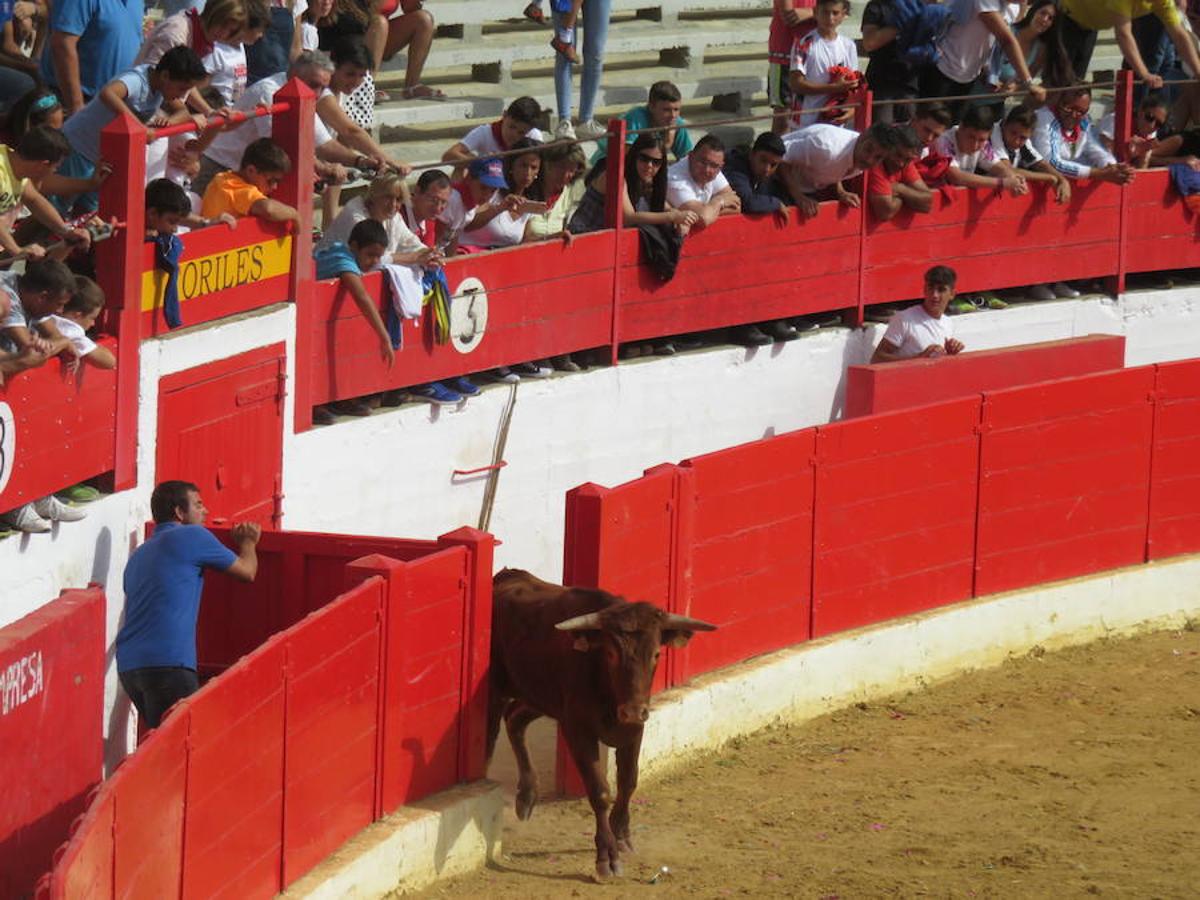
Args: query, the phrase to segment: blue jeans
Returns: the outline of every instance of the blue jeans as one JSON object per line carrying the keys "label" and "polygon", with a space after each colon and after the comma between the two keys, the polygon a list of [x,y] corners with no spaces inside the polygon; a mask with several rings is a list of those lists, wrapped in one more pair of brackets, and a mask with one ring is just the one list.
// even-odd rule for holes
{"label": "blue jeans", "polygon": [[[583,60],[578,118],[582,123],[593,118],[603,65],[603,57],[607,39],[611,9],[611,0],[589,0],[583,6],[579,17],[584,30],[582,53]],[[570,119],[572,104],[572,64],[561,55],[556,53],[554,80],[559,118]],[[559,26],[562,15],[555,11],[552,16],[555,27]],[[576,43],[580,39],[576,27]]]}
{"label": "blue jeans", "polygon": [[[1152,13],[1133,19],[1132,31],[1140,53],[1149,72],[1160,75],[1167,81],[1187,78],[1179,66],[1176,47],[1157,16]],[[1172,85],[1165,85],[1159,92],[1169,103],[1173,102],[1178,88]],[[1144,85],[1136,85],[1135,90],[1135,98],[1139,103],[1148,90]]]}

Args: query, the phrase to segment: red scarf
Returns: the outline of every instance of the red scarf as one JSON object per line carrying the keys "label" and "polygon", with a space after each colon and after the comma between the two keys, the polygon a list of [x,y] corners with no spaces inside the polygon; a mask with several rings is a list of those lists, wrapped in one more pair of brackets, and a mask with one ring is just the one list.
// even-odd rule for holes
{"label": "red scarf", "polygon": [[207,38],[200,20],[199,13],[195,8],[191,8],[186,11],[191,28],[191,49],[202,59],[212,51],[214,45]]}
{"label": "red scarf", "polygon": [[497,120],[491,124],[492,134],[497,144],[501,150],[508,150],[509,148],[502,135],[502,120]]}
{"label": "red scarf", "polygon": [[436,245],[436,219],[424,219],[419,223],[415,221],[415,213],[408,204],[401,206],[401,212],[406,224],[428,248]]}
{"label": "red scarf", "polygon": [[1068,130],[1060,121],[1059,126],[1063,139],[1072,145],[1078,143],[1082,136],[1082,132],[1079,123],[1075,124],[1072,129]]}

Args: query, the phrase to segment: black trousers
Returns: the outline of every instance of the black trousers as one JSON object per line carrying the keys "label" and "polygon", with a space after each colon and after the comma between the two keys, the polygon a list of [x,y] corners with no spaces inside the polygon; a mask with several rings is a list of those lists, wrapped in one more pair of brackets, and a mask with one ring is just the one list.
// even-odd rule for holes
{"label": "black trousers", "polygon": [[164,714],[175,702],[196,692],[199,688],[199,679],[196,670],[183,667],[149,667],[119,673],[119,681],[148,728],[158,727]]}
{"label": "black trousers", "polygon": [[1097,32],[1080,25],[1065,13],[1060,12],[1062,21],[1060,26],[1063,46],[1076,78],[1081,80],[1086,78],[1097,39]]}

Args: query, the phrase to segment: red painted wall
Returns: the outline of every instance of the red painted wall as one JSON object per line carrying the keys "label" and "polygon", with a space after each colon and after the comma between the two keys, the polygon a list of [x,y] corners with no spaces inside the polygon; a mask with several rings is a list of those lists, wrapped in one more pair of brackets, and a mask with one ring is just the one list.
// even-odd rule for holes
{"label": "red painted wall", "polygon": [[918,358],[889,363],[848,367],[845,409],[845,418],[851,418],[937,402],[978,392],[1120,368],[1124,367],[1125,337],[1110,335],[1090,335],[1085,337],[969,352],[934,359]]}
{"label": "red painted wall", "polygon": [[86,589],[65,591],[58,598],[0,631],[0,764],[4,787],[0,794],[0,897],[19,897],[31,892],[38,876],[49,868],[53,851],[63,839],[72,820],[85,810],[88,793],[101,780],[103,760],[102,729],[106,597],[99,586]]}

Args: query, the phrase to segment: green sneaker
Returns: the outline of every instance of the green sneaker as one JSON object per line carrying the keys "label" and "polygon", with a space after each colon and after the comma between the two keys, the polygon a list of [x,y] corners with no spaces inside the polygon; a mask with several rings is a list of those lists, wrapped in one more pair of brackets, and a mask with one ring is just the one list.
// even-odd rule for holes
{"label": "green sneaker", "polygon": [[61,491],[57,492],[57,496],[62,500],[73,503],[87,503],[92,502],[100,498],[101,492],[92,486],[80,483]]}
{"label": "green sneaker", "polygon": [[947,309],[947,314],[956,315],[971,313],[977,311],[977,307],[974,301],[970,297],[959,297],[949,303]]}
{"label": "green sneaker", "polygon": [[981,293],[980,298],[983,302],[983,306],[987,309],[992,310],[1000,310],[1008,308],[1009,304],[994,293]]}

